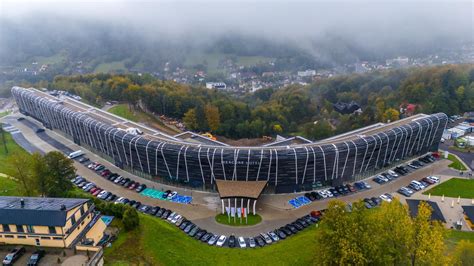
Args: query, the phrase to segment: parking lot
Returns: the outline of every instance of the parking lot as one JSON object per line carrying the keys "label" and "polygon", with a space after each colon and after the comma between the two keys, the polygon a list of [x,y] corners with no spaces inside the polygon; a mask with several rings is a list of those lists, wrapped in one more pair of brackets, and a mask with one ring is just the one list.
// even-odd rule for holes
{"label": "parking lot", "polygon": [[[269,195],[262,195],[257,206],[257,213],[262,216],[263,220],[260,224],[246,228],[238,228],[217,224],[214,217],[219,211],[219,201],[216,193],[193,191],[164,185],[142,178],[133,175],[117,167],[100,157],[74,144],[69,140],[52,131],[46,130],[45,134],[49,135],[49,138],[40,137],[33,129],[13,118],[12,123],[36,146],[45,151],[57,150],[57,142],[71,150],[85,150],[87,157],[104,165],[113,172],[147,185],[148,187],[164,191],[169,189],[177,192],[181,195],[192,195],[192,204],[184,204],[152,198],[115,184],[95,173],[79,162],[75,162],[78,174],[86,177],[88,181],[94,182],[97,186],[117,195],[152,206],[159,206],[179,213],[200,227],[217,234],[234,234],[248,237],[257,235],[262,232],[267,232],[300,218],[314,210],[325,209],[330,198],[314,201],[295,209],[288,201],[297,197],[304,196],[305,193]],[[428,165],[420,169],[411,172],[406,175],[381,185],[375,183],[371,178],[366,180],[373,188],[359,191],[337,198],[349,203],[366,198],[378,197],[385,193],[394,193],[402,186],[406,186],[414,179],[418,180],[429,175],[437,174],[446,170],[450,161],[442,160]],[[53,138],[55,143],[50,143]]]}
{"label": "parking lot", "polygon": [[[85,252],[80,251],[75,254],[72,250],[66,249],[44,248],[40,248],[45,251],[45,256],[40,260],[39,265],[45,265],[43,266],[52,265],[83,265],[87,262],[87,257]],[[12,265],[27,265],[29,259],[31,255],[37,248],[33,247],[25,246],[26,252]],[[0,258],[3,260],[10,250],[17,246],[0,246]],[[58,258],[60,259],[60,263],[58,263]],[[65,252],[66,256],[62,253]]]}

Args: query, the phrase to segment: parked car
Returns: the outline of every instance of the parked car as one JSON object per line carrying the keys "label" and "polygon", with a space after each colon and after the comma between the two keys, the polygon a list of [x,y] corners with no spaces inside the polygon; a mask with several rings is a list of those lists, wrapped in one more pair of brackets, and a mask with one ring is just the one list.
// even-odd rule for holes
{"label": "parked car", "polygon": [[271,232],[268,232],[269,237],[271,238],[273,242],[275,242],[279,241],[279,237],[274,232],[270,231]]}
{"label": "parked car", "polygon": [[400,176],[396,173],[396,172],[392,170],[388,170],[387,172],[391,175],[396,178]]}
{"label": "parked car", "polygon": [[25,252],[25,248],[23,247],[18,247],[20,248],[15,248],[10,251],[5,257],[3,261],[3,265],[13,265],[13,263],[19,259]]}
{"label": "parked car", "polygon": [[197,226],[195,226],[195,228],[194,226],[188,234],[189,236],[194,237],[200,230],[201,229]]}
{"label": "parked car", "polygon": [[136,189],[136,192],[139,193],[146,189],[148,187],[144,184],[139,185]]}
{"label": "parked car", "polygon": [[44,257],[45,253],[45,251],[43,250],[35,250],[37,251],[33,252],[29,259],[27,263],[28,266],[35,266],[39,264],[40,260]]}
{"label": "parked car", "polygon": [[270,244],[272,243],[272,239],[266,234],[265,233],[261,233],[260,235],[264,240],[266,243],[266,244]]}
{"label": "parked car", "polygon": [[192,223],[188,224],[187,226],[184,230],[185,233],[187,234],[196,226]]}
{"label": "parked car", "polygon": [[250,237],[249,240],[249,246],[250,248],[254,248],[256,245],[255,239],[252,237]]}
{"label": "parked car", "polygon": [[80,162],[78,163],[83,163],[84,164],[89,162],[90,160],[90,159],[86,157],[83,157],[78,160]]}
{"label": "parked car", "polygon": [[226,240],[227,239],[225,235],[221,235],[218,239],[216,243],[216,246],[222,247],[224,244]]}
{"label": "parked car", "polygon": [[228,246],[231,248],[234,248],[236,244],[236,239],[234,235],[230,235],[228,242]]}
{"label": "parked car", "polygon": [[258,245],[258,246],[262,247],[265,246],[265,242],[261,236],[257,236],[256,238],[255,236],[255,240]]}
{"label": "parked car", "polygon": [[218,235],[214,235],[208,240],[207,244],[208,242],[208,245],[215,245],[219,238],[219,237]]}
{"label": "parked car", "polygon": [[393,200],[387,196],[388,195],[383,194],[379,196],[383,201],[390,202]]}
{"label": "parked car", "polygon": [[167,199],[170,200],[177,195],[179,194],[175,191],[173,191],[167,195]]}
{"label": "parked car", "polygon": [[238,238],[238,243],[241,249],[242,248],[246,248],[247,246],[247,245],[244,238],[241,236],[239,237]]}
{"label": "parked car", "polygon": [[203,236],[202,236],[200,240],[201,240],[201,242],[207,243],[213,235],[212,233],[207,233]]}
{"label": "parked car", "polygon": [[431,180],[436,183],[439,183],[440,181],[439,177],[433,176],[428,176],[427,178]]}

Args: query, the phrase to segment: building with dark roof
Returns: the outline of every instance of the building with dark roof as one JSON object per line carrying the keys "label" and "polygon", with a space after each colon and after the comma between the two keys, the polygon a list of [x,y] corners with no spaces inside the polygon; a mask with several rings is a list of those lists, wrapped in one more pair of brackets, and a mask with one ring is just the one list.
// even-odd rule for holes
{"label": "building with dark roof", "polygon": [[69,247],[77,243],[81,238],[86,237],[93,240],[96,243],[102,238],[105,225],[98,217],[98,213],[94,212],[94,204],[88,199],[61,198],[19,197],[0,197],[0,244],[9,244],[30,245],[50,247]]}
{"label": "building with dark roof", "polygon": [[406,199],[407,203],[411,217],[416,217],[418,214],[418,209],[421,202],[425,202],[426,203],[431,207],[432,213],[430,219],[432,221],[438,221],[443,223],[447,223],[446,222],[444,215],[443,215],[441,210],[436,202],[430,201],[419,200],[411,199]]}
{"label": "building with dark roof", "polygon": [[[181,139],[127,120],[68,97],[61,99],[37,90],[13,87],[11,91],[21,113],[30,116],[39,121],[47,128],[62,134],[71,140],[108,160],[120,168],[157,182],[174,183],[194,188],[216,190],[216,180],[249,181],[265,181],[269,184],[265,189],[267,193],[288,193],[311,190],[316,183],[333,186],[362,179],[391,167],[403,161],[437,150],[448,119],[444,112],[430,115],[419,114],[387,124],[382,123],[327,139],[314,142],[297,139],[277,143],[264,147],[247,147],[218,145],[214,142],[192,141],[198,138]],[[138,128],[144,133],[140,135],[128,134],[125,129],[130,127]]]}

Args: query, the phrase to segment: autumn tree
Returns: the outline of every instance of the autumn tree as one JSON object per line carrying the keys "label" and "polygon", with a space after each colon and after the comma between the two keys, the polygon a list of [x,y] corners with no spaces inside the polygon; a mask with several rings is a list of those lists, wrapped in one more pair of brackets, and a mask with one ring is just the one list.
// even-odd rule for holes
{"label": "autumn tree", "polygon": [[210,131],[214,132],[215,131],[219,128],[220,122],[220,116],[219,109],[216,107],[212,105],[209,104],[205,106],[205,115],[208,126],[210,130]]}
{"label": "autumn tree", "polygon": [[456,247],[453,254],[452,255],[452,264],[458,266],[470,266],[474,265],[474,242],[469,242],[465,240],[461,240],[456,246]]}
{"label": "autumn tree", "polygon": [[26,153],[13,153],[8,160],[12,170],[11,175],[18,180],[21,186],[20,186],[26,196],[32,196],[34,193],[34,185],[33,178],[34,176],[31,170],[31,161],[29,157]]}
{"label": "autumn tree", "polygon": [[444,229],[440,223],[430,221],[431,211],[426,203],[422,203],[418,208],[419,212],[415,218],[410,217],[407,207],[395,199],[390,203],[383,203],[378,209],[367,210],[362,202],[355,202],[350,209],[345,202],[336,200],[330,202],[322,220],[316,238],[318,245],[318,263],[322,265],[444,265],[448,262],[445,256]]}
{"label": "autumn tree", "polygon": [[196,130],[198,127],[198,122],[196,112],[197,111],[193,108],[191,108],[184,114],[183,121],[186,127],[191,130]]}
{"label": "autumn tree", "polygon": [[383,121],[386,122],[392,122],[398,120],[399,118],[400,112],[393,108],[388,108],[383,114]]}

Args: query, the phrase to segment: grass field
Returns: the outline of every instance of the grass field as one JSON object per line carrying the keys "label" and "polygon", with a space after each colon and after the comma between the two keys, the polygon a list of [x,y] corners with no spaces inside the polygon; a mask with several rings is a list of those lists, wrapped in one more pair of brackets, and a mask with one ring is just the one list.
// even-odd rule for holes
{"label": "grass field", "polygon": [[18,195],[19,187],[19,185],[17,181],[1,176],[0,177],[0,196],[13,196]]}
{"label": "grass field", "polygon": [[128,104],[118,104],[107,111],[124,118],[136,122],[141,122],[151,126],[160,130],[166,133],[174,135],[179,132],[173,128],[165,125],[162,121],[150,114],[140,111],[130,110]]}
{"label": "grass field", "polygon": [[126,72],[127,70],[124,65],[124,61],[114,61],[116,62],[102,63],[96,66],[95,70],[94,68],[94,73],[107,73],[119,71],[122,72]]}
{"label": "grass field", "polygon": [[131,111],[128,106],[127,104],[120,104],[113,107],[108,110],[109,112],[129,120],[136,122],[138,122],[140,119],[141,118],[139,113]]}
{"label": "grass field", "polygon": [[153,217],[140,215],[140,227],[135,231],[128,233],[122,233],[112,247],[105,250],[105,259],[106,265],[212,265],[307,265],[312,264],[313,257],[317,254],[314,237],[317,227],[312,227],[286,240],[268,247],[244,250],[238,249],[220,248],[203,244],[192,238],[187,236],[173,225]]}
{"label": "grass field", "polygon": [[458,231],[454,230],[450,230],[448,234],[446,242],[448,246],[448,249],[453,249],[458,242],[462,240],[465,240],[474,243],[474,232]]}
{"label": "grass field", "polygon": [[0,135],[0,173],[3,173],[12,176],[12,169],[8,162],[8,157],[13,154],[18,153],[23,153],[27,155],[28,156],[29,154],[22,148],[14,142],[10,134],[6,133],[5,134],[6,145],[8,152],[8,153],[5,152],[4,145]]}
{"label": "grass field", "polygon": [[249,226],[257,224],[261,222],[262,218],[257,214],[255,215],[249,214],[247,220],[247,224],[245,218],[241,219],[237,217],[235,220],[237,222],[234,222],[234,218],[231,217],[229,223],[229,218],[227,214],[220,214],[215,217],[215,220],[219,223],[232,226]]}
{"label": "grass field", "polygon": [[427,195],[431,192],[431,195],[440,196],[444,195],[447,197],[453,197],[470,198],[474,198],[474,180],[463,179],[457,178],[453,178],[449,180],[436,186],[429,190],[424,192],[423,194]]}
{"label": "grass field", "polygon": [[462,171],[468,170],[467,169],[458,158],[451,154],[449,154],[448,157],[449,160],[453,162],[449,165],[447,165],[451,168]]}
{"label": "grass field", "polygon": [[0,118],[5,116],[9,114],[9,112],[7,111],[3,111],[5,112],[0,112]]}

